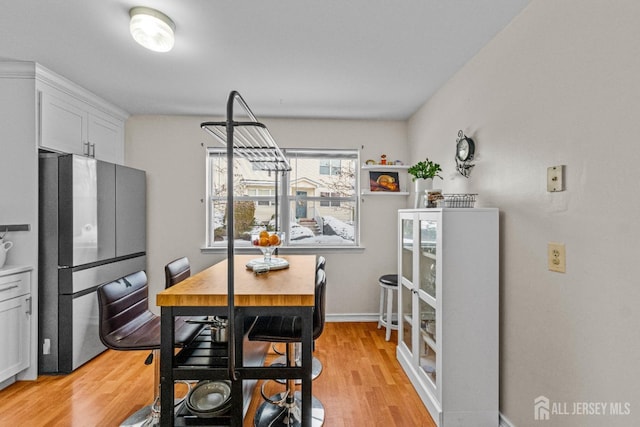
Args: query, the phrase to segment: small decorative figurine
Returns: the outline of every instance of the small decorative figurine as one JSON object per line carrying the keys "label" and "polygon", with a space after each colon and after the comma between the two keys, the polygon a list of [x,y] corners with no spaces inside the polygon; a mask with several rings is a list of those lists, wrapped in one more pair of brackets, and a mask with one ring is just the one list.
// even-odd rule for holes
{"label": "small decorative figurine", "polygon": [[386,154],[382,154],[381,157],[380,164],[382,165],[386,165],[387,163]]}

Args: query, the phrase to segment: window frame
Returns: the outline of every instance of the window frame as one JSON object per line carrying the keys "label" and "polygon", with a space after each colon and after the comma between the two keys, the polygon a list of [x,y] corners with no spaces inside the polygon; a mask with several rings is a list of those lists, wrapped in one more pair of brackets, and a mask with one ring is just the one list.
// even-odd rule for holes
{"label": "window frame", "polygon": [[[296,171],[292,171],[285,173],[279,172],[278,183],[278,200],[275,204],[275,195],[267,196],[235,196],[234,201],[254,201],[257,207],[260,202],[262,208],[274,208],[274,214],[277,204],[279,228],[287,234],[282,248],[315,248],[320,249],[325,248],[338,249],[360,248],[361,212],[361,201],[359,192],[360,184],[360,151],[355,149],[302,149],[291,148],[282,150],[286,156],[296,160],[308,158],[319,160],[324,157],[330,160],[329,164],[332,165],[334,160],[353,162],[353,187],[351,196],[321,196],[318,189],[318,196],[307,196],[303,199],[308,203],[317,203],[319,208],[321,203],[329,203],[329,206],[322,206],[323,209],[344,209],[351,206],[353,231],[353,242],[346,244],[294,243],[290,240],[292,204],[297,203],[301,198],[295,194],[295,182],[292,186],[291,181],[299,181],[299,177],[293,175]],[[213,206],[218,201],[226,204],[226,191],[216,196],[211,194],[214,181],[211,156],[216,154],[226,161],[226,148],[207,147],[206,152],[206,234],[205,249],[219,249],[227,246],[226,238],[218,242],[214,240],[214,229]],[[245,244],[241,241],[235,240],[237,248],[248,247],[249,243]],[[318,170],[318,174],[322,179],[334,177],[339,174],[321,175]],[[235,157],[235,160],[245,160],[240,157]],[[336,194],[332,190],[329,194]]]}

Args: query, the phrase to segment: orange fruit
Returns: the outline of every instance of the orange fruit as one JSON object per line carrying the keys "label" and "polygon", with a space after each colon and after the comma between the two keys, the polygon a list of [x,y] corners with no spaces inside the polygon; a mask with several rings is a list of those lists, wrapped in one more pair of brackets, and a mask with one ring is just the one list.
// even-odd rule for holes
{"label": "orange fruit", "polygon": [[277,234],[273,234],[269,236],[269,241],[270,245],[275,246],[280,244],[280,239]]}
{"label": "orange fruit", "polygon": [[269,237],[269,233],[265,230],[264,230],[260,232],[259,235],[260,238],[267,238]]}
{"label": "orange fruit", "polygon": [[269,238],[267,237],[260,237],[259,240],[259,246],[269,246]]}

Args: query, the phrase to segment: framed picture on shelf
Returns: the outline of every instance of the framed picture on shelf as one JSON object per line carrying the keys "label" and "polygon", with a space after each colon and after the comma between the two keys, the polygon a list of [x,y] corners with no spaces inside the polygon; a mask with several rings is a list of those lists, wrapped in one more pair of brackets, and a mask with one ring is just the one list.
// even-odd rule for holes
{"label": "framed picture on shelf", "polygon": [[399,192],[400,190],[399,176],[398,172],[387,172],[369,171],[370,185],[370,191],[375,192]]}

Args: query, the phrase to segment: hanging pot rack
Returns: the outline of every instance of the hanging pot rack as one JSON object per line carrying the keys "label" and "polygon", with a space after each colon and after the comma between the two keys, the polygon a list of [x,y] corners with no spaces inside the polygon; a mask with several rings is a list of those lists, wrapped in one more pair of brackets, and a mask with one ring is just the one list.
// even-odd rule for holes
{"label": "hanging pot rack", "polygon": [[[227,222],[226,226],[227,240],[227,275],[228,335],[228,369],[230,379],[237,380],[240,375],[236,370],[235,363],[235,334],[234,265],[234,189],[233,160],[235,155],[246,159],[254,165],[258,170],[280,172],[291,171],[291,165],[263,123],[259,122],[239,92],[233,90],[229,95],[226,108],[226,121],[201,122],[201,128],[226,145],[227,169]],[[237,104],[240,108],[240,115],[249,119],[242,121],[234,120],[235,115],[234,108]],[[278,223],[277,214],[277,172],[275,179],[276,191],[276,228]]]}

